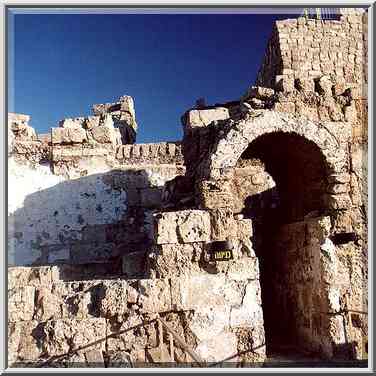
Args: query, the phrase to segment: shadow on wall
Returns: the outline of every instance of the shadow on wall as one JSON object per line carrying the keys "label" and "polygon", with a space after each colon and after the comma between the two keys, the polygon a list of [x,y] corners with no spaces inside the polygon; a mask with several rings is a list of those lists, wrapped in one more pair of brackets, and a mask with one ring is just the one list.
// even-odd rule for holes
{"label": "shadow on wall", "polygon": [[152,212],[160,206],[164,181],[145,170],[113,170],[76,179],[63,181],[51,173],[46,165],[34,170],[25,169],[25,173],[9,174],[8,239],[8,266],[71,265],[72,274],[76,268],[78,275],[83,275],[86,268],[91,277],[96,274],[112,276],[121,274],[129,278],[142,277],[145,272],[145,254],[152,241],[153,233]]}

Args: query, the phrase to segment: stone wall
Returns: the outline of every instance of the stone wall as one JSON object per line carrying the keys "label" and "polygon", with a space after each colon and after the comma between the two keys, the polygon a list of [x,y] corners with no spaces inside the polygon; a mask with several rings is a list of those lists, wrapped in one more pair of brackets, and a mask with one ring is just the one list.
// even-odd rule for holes
{"label": "stone wall", "polygon": [[[344,260],[329,237],[331,225],[329,217],[307,219],[302,222],[293,223],[280,227],[274,235],[273,242],[268,250],[271,254],[263,265],[263,272],[268,274],[271,279],[262,287],[271,289],[270,293],[264,295],[264,304],[269,304],[280,307],[280,321],[272,321],[269,328],[281,336],[288,337],[292,343],[308,352],[320,353],[324,352],[327,357],[346,357],[353,351],[352,347],[355,343],[355,351],[358,357],[362,357],[363,351],[362,335],[360,327],[352,329],[351,337],[354,342],[350,341],[350,332],[349,323],[345,321],[340,311],[346,309],[346,301],[345,297],[351,290],[350,281],[356,278],[357,271],[353,270]],[[272,315],[264,320],[274,320]]]}
{"label": "stone wall", "polygon": [[[11,125],[9,151],[9,265],[82,264],[113,264],[113,275],[138,276],[145,274],[144,258],[153,238],[152,212],[161,207],[164,182],[184,173],[179,143],[168,143],[121,145],[111,116],[107,115],[99,119],[97,125],[89,127],[87,121],[91,118],[66,119],[56,128],[52,128],[49,139],[38,139],[33,128],[28,125],[30,116],[11,114],[8,121]],[[126,255],[127,263],[121,262]]]}
{"label": "stone wall", "polygon": [[333,20],[310,19],[303,17],[277,21],[268,44],[264,60],[257,76],[256,85],[265,87],[274,88],[282,85],[287,88],[294,87],[294,80],[298,79],[310,87],[312,92],[314,88],[314,79],[324,75],[332,74],[337,78],[349,83],[368,83],[367,73],[368,65],[367,61],[368,21],[366,12],[357,11],[341,16],[339,21]]}
{"label": "stone wall", "polygon": [[[259,281],[258,263],[249,238],[252,230],[250,221],[227,216],[227,224],[232,221],[232,226],[228,227],[223,221],[224,217],[211,218],[206,211],[187,211],[164,213],[156,222],[158,236],[153,251],[149,253],[148,260],[149,279],[107,279],[102,275],[86,274],[92,278],[82,279],[85,274],[65,265],[45,267],[21,268],[10,268],[8,277],[9,309],[9,336],[10,362],[15,366],[44,366],[55,367],[100,366],[113,367],[130,361],[134,367],[145,365],[159,350],[158,334],[155,319],[157,314],[164,318],[184,340],[208,365],[218,362],[247,363],[261,361],[265,358],[265,343]],[[208,260],[210,241],[229,235],[234,239],[234,260],[222,263]],[[188,363],[192,360],[176,345],[176,358]]]}

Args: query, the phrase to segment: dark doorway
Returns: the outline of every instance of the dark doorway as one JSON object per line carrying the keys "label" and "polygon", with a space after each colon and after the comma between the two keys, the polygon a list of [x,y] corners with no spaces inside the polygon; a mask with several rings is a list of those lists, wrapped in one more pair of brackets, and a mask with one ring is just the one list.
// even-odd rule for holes
{"label": "dark doorway", "polygon": [[246,161],[258,160],[263,162],[265,170],[274,180],[276,186],[245,198],[243,213],[253,219],[255,250],[259,261],[267,355],[288,351],[292,348],[314,352],[319,350],[319,342],[321,319],[313,310],[321,304],[318,273],[320,248],[312,234],[318,225],[316,220],[326,212],[324,197],[327,188],[325,161],[319,148],[312,142],[296,134],[279,132],[261,136],[249,145],[238,162],[240,166]]}

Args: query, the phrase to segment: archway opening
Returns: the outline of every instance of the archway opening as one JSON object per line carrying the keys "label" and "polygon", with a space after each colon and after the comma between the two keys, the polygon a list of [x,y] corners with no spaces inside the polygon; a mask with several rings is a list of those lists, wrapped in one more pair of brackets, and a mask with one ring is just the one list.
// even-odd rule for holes
{"label": "archway opening", "polygon": [[[320,353],[320,337],[324,325],[321,318],[320,308],[323,304],[322,290],[320,284],[320,245],[315,232],[319,231],[318,223],[326,211],[324,196],[327,188],[325,159],[317,145],[301,136],[291,133],[276,132],[260,136],[249,145],[238,161],[235,171],[236,186],[246,187],[240,180],[246,178],[256,184],[242,197],[243,203],[242,214],[253,219],[254,227],[253,243],[259,261],[263,311],[267,353],[270,356],[280,352],[302,350],[316,355]],[[240,171],[247,168],[253,171],[251,178]]]}

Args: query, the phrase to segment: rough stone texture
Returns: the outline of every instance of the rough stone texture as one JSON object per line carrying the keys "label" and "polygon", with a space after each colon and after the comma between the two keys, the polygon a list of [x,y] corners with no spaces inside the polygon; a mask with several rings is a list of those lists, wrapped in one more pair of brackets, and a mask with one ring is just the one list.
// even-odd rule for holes
{"label": "rough stone texture", "polygon": [[267,47],[264,61],[259,71],[257,79],[257,85],[273,88],[278,76],[282,76],[283,80],[292,80],[296,79],[305,80],[313,79],[322,75],[332,74],[342,78],[347,82],[367,82],[367,13],[360,13],[356,15],[342,15],[340,21],[307,19],[303,17],[296,19],[290,19],[277,21]]}
{"label": "rough stone texture", "polygon": [[30,125],[29,127],[30,116],[21,114],[12,113],[8,113],[8,127],[12,132],[16,140],[23,141],[36,141],[37,139],[36,133],[34,129]]}
{"label": "rough stone texture", "polygon": [[124,164],[167,164],[171,163],[179,165],[179,164],[183,164],[183,160],[181,152],[181,147],[180,142],[171,143],[138,144],[130,145],[122,145],[117,148],[116,154],[116,158]]}
{"label": "rough stone texture", "polygon": [[210,217],[207,212],[198,210],[185,210],[187,211],[173,212],[168,212],[157,215],[156,232],[156,244],[181,243],[190,243],[204,241],[208,241],[210,238]]}
{"label": "rough stone texture", "polygon": [[230,117],[228,109],[224,108],[216,107],[217,108],[210,109],[196,110],[196,109],[188,111],[185,116],[184,120],[185,132],[188,133],[193,129],[199,127],[205,127],[214,121],[223,120],[227,119]]}

